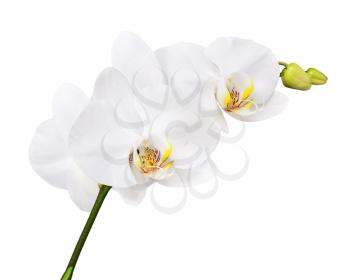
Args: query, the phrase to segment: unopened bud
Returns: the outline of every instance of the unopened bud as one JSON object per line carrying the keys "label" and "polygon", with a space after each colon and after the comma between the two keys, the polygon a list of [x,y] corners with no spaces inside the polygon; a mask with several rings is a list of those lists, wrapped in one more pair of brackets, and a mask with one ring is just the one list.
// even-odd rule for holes
{"label": "unopened bud", "polygon": [[294,63],[289,63],[291,64],[287,64],[283,70],[280,75],[283,83],[286,87],[299,90],[308,90],[311,88],[312,84],[311,79],[308,73],[305,72],[298,64]]}
{"label": "unopened bud", "polygon": [[327,76],[320,71],[315,68],[309,68],[306,72],[308,75],[310,79],[312,84],[315,85],[322,85],[326,83],[328,79]]}

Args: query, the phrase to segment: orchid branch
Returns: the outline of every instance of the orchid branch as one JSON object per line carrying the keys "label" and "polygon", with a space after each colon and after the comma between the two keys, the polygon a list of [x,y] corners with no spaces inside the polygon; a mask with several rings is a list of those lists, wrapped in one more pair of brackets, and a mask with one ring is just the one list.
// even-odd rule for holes
{"label": "orchid branch", "polygon": [[100,190],[93,207],[91,211],[87,221],[83,229],[79,239],[72,254],[71,258],[65,271],[61,279],[62,280],[71,280],[72,278],[75,267],[85,243],[93,225],[101,207],[111,187],[106,185],[100,185],[99,184]]}

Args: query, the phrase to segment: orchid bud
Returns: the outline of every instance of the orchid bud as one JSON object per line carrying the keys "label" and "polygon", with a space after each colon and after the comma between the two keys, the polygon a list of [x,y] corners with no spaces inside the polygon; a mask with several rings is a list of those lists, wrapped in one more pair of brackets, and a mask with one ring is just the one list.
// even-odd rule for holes
{"label": "orchid bud", "polygon": [[328,79],[327,76],[320,71],[315,68],[309,68],[306,72],[308,75],[310,79],[312,84],[315,85],[322,85],[326,83]]}
{"label": "orchid bud", "polygon": [[310,89],[312,85],[310,76],[297,64],[295,63],[289,63],[291,64],[286,64],[284,69],[283,70],[280,75],[283,83],[286,87],[299,90],[308,90]]}

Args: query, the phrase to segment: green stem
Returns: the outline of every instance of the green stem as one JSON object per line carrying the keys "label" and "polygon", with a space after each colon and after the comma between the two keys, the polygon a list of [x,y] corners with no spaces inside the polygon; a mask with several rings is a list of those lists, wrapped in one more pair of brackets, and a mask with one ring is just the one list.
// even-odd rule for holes
{"label": "green stem", "polygon": [[279,61],[278,64],[285,67],[289,64],[288,63],[281,61]]}
{"label": "green stem", "polygon": [[85,243],[101,207],[108,193],[111,188],[110,186],[103,185],[99,185],[100,189],[99,193],[97,197],[94,205],[91,211],[87,221],[85,225],[78,241],[76,245],[66,270],[61,279],[62,280],[71,280],[72,278],[75,267]]}

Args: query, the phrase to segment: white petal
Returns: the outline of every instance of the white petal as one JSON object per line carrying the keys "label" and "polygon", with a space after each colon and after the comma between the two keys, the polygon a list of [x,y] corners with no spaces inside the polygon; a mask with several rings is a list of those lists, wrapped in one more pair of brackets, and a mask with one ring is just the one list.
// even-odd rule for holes
{"label": "white petal", "polygon": [[167,83],[166,78],[162,70],[159,65],[154,65],[153,61],[145,61],[144,65],[135,73],[132,83],[136,96],[147,106],[152,108],[163,109],[166,105],[168,99],[169,91],[169,87]]}
{"label": "white petal", "polygon": [[135,92],[142,102],[152,107],[160,108],[164,108],[168,94],[168,90],[166,78],[153,52],[144,42],[139,36],[131,33],[122,33],[115,42],[112,52],[112,56],[113,66],[122,72],[127,77]]}
{"label": "white petal", "polygon": [[232,119],[229,115],[230,121],[226,122],[225,118],[226,112],[225,112],[217,118],[216,122],[214,123],[212,127],[209,127],[209,134],[216,138],[219,138],[221,143],[223,142],[226,143],[235,143],[241,140],[245,133],[245,123],[237,119],[241,116],[239,116],[235,115],[236,120],[232,120]]}
{"label": "white petal", "polygon": [[165,135],[167,142],[173,145],[172,159],[174,159],[177,166],[186,166],[198,158],[202,151],[200,144],[207,139],[196,139],[192,136],[201,128],[201,120],[194,114],[186,110],[175,110],[173,111],[166,111],[159,115],[154,121],[150,130],[150,135]]}
{"label": "white petal", "polygon": [[171,187],[180,187],[184,186],[189,187],[190,191],[194,194],[197,194],[199,198],[206,198],[215,193],[218,187],[218,181],[216,177],[215,171],[210,164],[209,159],[199,165],[193,165],[188,167],[184,169],[180,168],[176,168],[174,175],[166,178],[161,181],[161,184]]}
{"label": "white petal", "polygon": [[145,196],[146,192],[147,186],[142,185],[140,186],[135,186],[128,188],[117,188],[116,190],[120,195],[126,203],[133,205],[137,205],[140,203],[141,203]]}
{"label": "white petal", "polygon": [[188,187],[188,182],[189,170],[191,169],[176,169],[176,171],[170,176],[166,177],[159,182],[161,185],[171,187]]}
{"label": "white petal", "polygon": [[112,50],[112,60],[113,66],[123,73],[128,79],[130,83],[133,81],[137,72],[141,69],[147,67],[159,68],[158,62],[155,56],[152,51],[142,39],[138,35],[131,33],[125,32],[121,33],[114,43]]}
{"label": "white petal", "polygon": [[211,43],[206,50],[207,55],[221,70],[223,76],[226,76],[236,72],[248,74],[254,83],[254,90],[252,96],[259,105],[264,104],[272,95],[278,82],[279,74],[279,68],[277,59],[271,51],[266,47],[252,41],[235,38],[220,38]]}
{"label": "white petal", "polygon": [[173,147],[172,159],[175,160],[174,166],[178,168],[183,168],[188,167],[194,164],[200,164],[207,159],[207,152],[214,150],[218,143],[220,138],[217,135],[209,132],[215,122],[215,118],[209,117],[204,117],[200,120],[197,115],[187,110],[175,110],[173,111],[166,111],[159,115],[154,121],[150,130],[150,134],[160,135],[164,133],[167,139],[167,143],[171,143]]}
{"label": "white petal", "polygon": [[132,96],[133,97],[126,97],[121,99],[115,106],[115,114],[116,122],[122,126],[126,128],[137,129],[141,134],[143,130],[146,126],[150,124],[150,117],[146,109],[139,101],[136,97]]}
{"label": "white petal", "polygon": [[199,104],[199,111],[201,116],[216,116],[219,114],[218,111],[218,105],[216,99],[215,94],[217,90],[217,84],[213,81],[207,81],[201,90]]}
{"label": "white petal", "polygon": [[128,158],[134,144],[138,139],[138,135],[134,131],[130,129],[126,129],[119,127],[113,127],[110,131],[106,131],[100,142],[100,148],[102,151],[102,155],[107,159],[117,165],[120,164],[124,164]]}
{"label": "white petal", "polygon": [[84,109],[88,102],[88,97],[80,89],[73,85],[69,84],[64,84],[57,90],[55,95],[53,99],[53,118],[57,124],[58,130],[59,128],[64,137],[66,137],[70,130],[74,122],[81,112]]}
{"label": "white petal", "polygon": [[223,113],[218,107],[218,114],[214,121],[213,126],[209,127],[209,130],[214,130],[211,132],[217,132],[222,133],[220,132],[229,133],[229,128]]}
{"label": "white petal", "polygon": [[221,132],[228,132],[228,126],[221,110],[218,105],[216,100],[215,93],[217,89],[217,85],[212,81],[208,81],[204,86],[201,91],[200,100],[200,114],[205,121],[206,127],[205,132],[215,139],[217,140],[216,145],[213,141],[210,150],[213,150],[220,139]]}
{"label": "white petal", "polygon": [[166,78],[163,71],[158,64],[154,65],[150,65],[146,63],[146,64],[142,65],[140,69],[136,72],[132,81],[133,81],[133,85],[137,90],[141,90],[145,88],[150,87],[161,85],[166,85],[167,83]]}
{"label": "white petal", "polygon": [[180,71],[184,69],[191,70],[196,73],[196,76],[193,76],[195,82],[197,82],[198,77],[201,81],[205,81],[214,76],[218,75],[218,69],[210,60],[204,53],[205,49],[199,45],[188,43],[181,43],[175,45],[158,49],[155,53],[159,61],[169,80],[172,80],[174,75]]}
{"label": "white petal", "polygon": [[[177,151],[174,155],[176,154],[181,160],[175,162],[175,167],[182,168],[199,165],[206,161],[209,154],[215,149],[218,144],[220,140],[220,129],[215,126],[211,118],[203,118],[201,122],[201,126],[197,129],[192,130],[183,132],[184,136],[176,142]],[[173,132],[180,134],[182,131],[176,130]],[[215,129],[216,134],[210,132]]]}
{"label": "white petal", "polygon": [[107,102],[95,101],[90,103],[80,116],[71,130],[70,139],[70,149],[77,164],[86,174],[94,180],[100,183],[116,187],[128,187],[137,182],[130,182],[129,163],[129,153],[133,144],[138,138],[137,133],[130,129],[123,128],[115,121],[114,107]]}
{"label": "white petal", "polygon": [[169,92],[169,86],[163,84],[159,84],[159,85],[148,86],[141,89],[135,89],[135,94],[145,107],[148,111],[152,112],[155,110],[158,112],[166,107],[168,102]]}
{"label": "white petal", "polygon": [[200,120],[197,115],[187,110],[177,109],[169,111],[165,111],[158,115],[156,119],[152,122],[151,133],[158,134],[167,133],[171,129],[175,127],[186,127],[186,129],[191,130],[198,128],[200,125]]}
{"label": "white petal", "polygon": [[[151,201],[154,207],[161,212],[167,214],[171,214],[177,212],[183,208],[187,200],[187,191],[186,186],[180,183],[179,188],[173,188],[163,185],[163,181],[159,182],[161,183],[156,183],[152,185],[151,190]],[[181,178],[177,180],[181,183]]]}
{"label": "white petal", "polygon": [[[155,52],[160,63],[167,76],[168,80],[173,88],[173,94],[177,102],[190,110],[198,110],[197,106],[200,90],[204,82],[210,78],[218,75],[218,68],[205,56],[203,47],[198,45],[187,43],[181,43],[172,46],[159,49]],[[198,100],[195,102],[189,102],[194,99]]]}
{"label": "white petal", "polygon": [[92,208],[96,200],[99,190],[98,184],[94,181],[89,178],[78,168],[74,162],[72,162],[72,167],[73,169],[67,181],[69,193],[72,199],[79,208],[84,211],[91,211]]}
{"label": "white petal", "polygon": [[156,182],[160,181],[164,179],[173,175],[174,171],[173,167],[168,170],[162,168],[155,172],[150,174],[149,177]]}
{"label": "white petal", "polygon": [[287,96],[286,95],[279,92],[275,92],[270,100],[265,104],[257,109],[256,110],[252,109],[252,111],[246,114],[242,114],[230,113],[229,114],[238,119],[243,121],[250,122],[266,120],[279,114],[286,108],[289,102],[289,100]]}
{"label": "white petal", "polygon": [[117,70],[111,67],[102,71],[98,77],[95,83],[94,92],[92,98],[94,100],[102,100],[108,101],[114,104],[118,103],[122,98],[129,98],[133,96],[133,92],[129,83],[125,76]]}
{"label": "white petal", "polygon": [[183,68],[174,73],[171,80],[171,84],[173,89],[174,94],[177,99],[178,103],[183,105],[188,104],[188,102],[197,97],[198,98],[201,87],[201,81],[199,76],[196,72],[189,68]]}
{"label": "white petal", "polygon": [[67,178],[71,170],[71,162],[67,147],[67,142],[59,130],[55,121],[53,120],[49,120],[42,123],[37,129],[32,140],[29,151],[29,159],[33,168],[42,178],[55,187],[63,188],[67,188]]}

